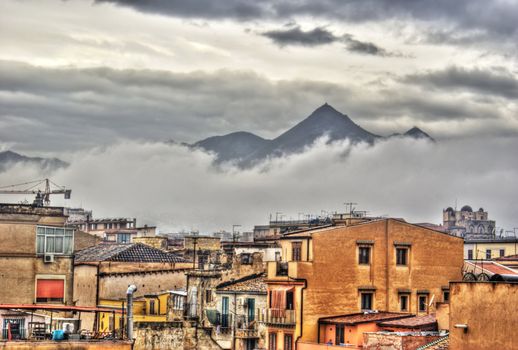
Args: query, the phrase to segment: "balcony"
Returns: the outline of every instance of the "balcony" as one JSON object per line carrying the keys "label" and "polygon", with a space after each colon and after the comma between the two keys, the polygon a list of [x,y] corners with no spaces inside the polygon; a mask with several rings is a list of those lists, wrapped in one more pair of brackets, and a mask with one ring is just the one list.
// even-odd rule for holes
{"label": "balcony", "polygon": [[286,327],[294,327],[296,322],[295,314],[295,310],[268,309],[265,309],[264,312],[259,314],[258,321],[264,323],[268,325]]}
{"label": "balcony", "polygon": [[248,339],[253,338],[259,338],[258,333],[257,327],[253,326],[255,327],[249,328],[237,328],[236,331],[236,338]]}

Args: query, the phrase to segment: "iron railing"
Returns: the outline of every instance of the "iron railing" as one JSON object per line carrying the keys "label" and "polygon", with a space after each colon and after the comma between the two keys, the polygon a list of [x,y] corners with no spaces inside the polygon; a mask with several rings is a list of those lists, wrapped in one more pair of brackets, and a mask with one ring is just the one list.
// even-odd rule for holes
{"label": "iron railing", "polygon": [[274,325],[290,326],[294,326],[296,322],[295,314],[295,310],[275,309],[265,309],[264,312],[259,313],[258,317],[258,321],[264,323]]}
{"label": "iron railing", "polygon": [[[20,328],[16,330],[11,329],[11,337],[13,340],[20,339],[26,339],[27,335],[26,329],[22,328]],[[7,328],[3,328],[2,331],[2,339],[8,339],[9,335],[9,331]]]}

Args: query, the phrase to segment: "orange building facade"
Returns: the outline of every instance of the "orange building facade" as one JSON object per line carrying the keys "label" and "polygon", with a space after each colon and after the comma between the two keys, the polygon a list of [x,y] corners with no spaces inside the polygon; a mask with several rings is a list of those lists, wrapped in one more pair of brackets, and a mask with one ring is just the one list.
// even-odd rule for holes
{"label": "orange building facade", "polygon": [[[284,236],[280,241],[282,249],[282,261],[268,263],[268,305],[262,316],[268,327],[268,350],[279,350],[306,349],[308,344],[317,344],[322,341],[319,329],[319,319],[334,316],[377,310],[418,315],[425,315],[435,312],[435,302],[447,302],[449,297],[448,284],[450,280],[462,279],[463,253],[463,240],[440,232],[394,219],[383,219],[346,226],[334,226],[292,233]],[[355,343],[361,343],[363,331],[356,327]]]}

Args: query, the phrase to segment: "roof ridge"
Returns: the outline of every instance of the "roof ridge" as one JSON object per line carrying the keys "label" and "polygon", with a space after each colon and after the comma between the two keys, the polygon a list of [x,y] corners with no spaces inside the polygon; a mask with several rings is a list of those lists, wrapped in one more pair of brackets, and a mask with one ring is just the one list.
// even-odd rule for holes
{"label": "roof ridge", "polygon": [[260,272],[262,273],[257,273],[245,276],[240,278],[236,280],[232,280],[220,283],[220,284],[216,286],[216,289],[225,287],[239,283],[248,281],[254,279],[266,276],[264,272]]}

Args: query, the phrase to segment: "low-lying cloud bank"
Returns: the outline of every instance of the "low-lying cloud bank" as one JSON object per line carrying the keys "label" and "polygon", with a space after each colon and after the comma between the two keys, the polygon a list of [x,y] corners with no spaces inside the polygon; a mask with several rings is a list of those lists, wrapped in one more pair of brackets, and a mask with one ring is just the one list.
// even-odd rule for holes
{"label": "low-lying cloud bank", "polygon": [[[203,232],[221,229],[231,230],[232,224],[242,224],[244,230],[251,229],[253,225],[266,223],[270,213],[281,212],[294,218],[300,213],[317,213],[344,209],[343,202],[354,201],[371,214],[401,217],[413,222],[429,221],[437,223],[441,221],[441,210],[447,206],[468,204],[487,209],[500,227],[511,228],[517,226],[518,210],[515,203],[518,193],[518,167],[513,150],[518,149],[518,138],[500,138],[483,140],[446,141],[435,144],[423,140],[392,139],[369,146],[363,144],[352,146],[347,143],[326,144],[324,140],[320,140],[304,153],[270,160],[255,168],[243,171],[229,165],[218,168],[213,165],[214,158],[209,154],[177,145],[150,143],[123,142],[108,148],[74,154],[70,167],[52,174],[53,181],[73,188],[73,199],[65,204],[63,199],[54,198],[55,205],[81,206],[94,210],[94,216],[134,216],[143,224],[158,224],[162,231],[199,229]],[[0,183],[9,184],[43,177],[37,168],[19,165],[0,175]]]}

